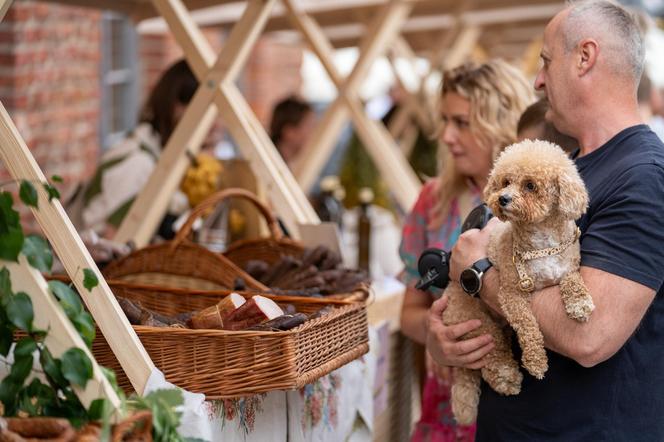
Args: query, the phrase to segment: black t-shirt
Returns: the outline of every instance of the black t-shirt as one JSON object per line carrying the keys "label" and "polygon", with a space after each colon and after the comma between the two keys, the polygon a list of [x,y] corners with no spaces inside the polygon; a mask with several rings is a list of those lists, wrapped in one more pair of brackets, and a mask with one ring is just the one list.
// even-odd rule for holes
{"label": "black t-shirt", "polygon": [[[639,125],[625,129],[600,148],[585,156],[576,159],[576,164],[589,192],[590,202],[588,211],[578,222],[581,232],[581,264],[615,274],[657,290],[656,297],[635,333],[612,358],[591,368],[584,368],[574,361],[548,350],[549,368],[543,380],[537,380],[525,372],[521,393],[516,396],[500,396],[483,382],[480,402],[477,429],[477,441],[664,441],[664,254],[664,145],[646,125]],[[515,356],[520,358],[520,351],[515,344]]]}

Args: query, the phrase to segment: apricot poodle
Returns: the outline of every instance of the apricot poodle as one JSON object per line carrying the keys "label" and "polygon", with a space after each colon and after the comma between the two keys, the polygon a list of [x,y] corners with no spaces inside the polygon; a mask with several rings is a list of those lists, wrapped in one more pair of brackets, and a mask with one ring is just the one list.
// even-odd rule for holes
{"label": "apricot poodle", "polygon": [[548,366],[543,337],[531,308],[531,294],[536,290],[558,284],[563,304],[568,316],[578,321],[587,321],[594,307],[593,301],[579,273],[580,257],[579,232],[575,222],[586,210],[588,202],[587,192],[574,164],[558,146],[547,142],[526,140],[508,147],[497,159],[484,192],[485,200],[493,212],[502,222],[494,231],[490,239],[489,258],[499,273],[499,287],[498,300],[506,321],[496,317],[482,301],[465,293],[457,282],[450,284],[445,293],[450,299],[443,316],[444,322],[449,325],[472,319],[480,319],[483,325],[461,339],[466,339],[486,333],[493,335],[495,347],[487,356],[487,363],[481,370],[457,369],[452,390],[452,408],[458,423],[467,424],[475,421],[480,392],[480,375],[496,392],[506,395],[514,395],[520,392],[522,377],[518,363],[513,357],[510,346],[511,332],[515,332],[522,351],[522,364],[529,373],[539,379],[543,378]]}

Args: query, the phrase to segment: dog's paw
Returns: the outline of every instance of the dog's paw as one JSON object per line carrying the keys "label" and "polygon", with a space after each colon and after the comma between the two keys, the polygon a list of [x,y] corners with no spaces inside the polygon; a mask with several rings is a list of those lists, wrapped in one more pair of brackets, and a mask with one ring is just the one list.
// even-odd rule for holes
{"label": "dog's paw", "polygon": [[595,308],[592,298],[589,296],[577,299],[573,302],[570,302],[565,305],[566,312],[569,318],[581,322],[586,322],[589,318],[592,312]]}
{"label": "dog's paw", "polygon": [[519,395],[523,376],[515,360],[511,364],[499,366],[486,371],[483,370],[483,377],[493,390],[502,395]]}
{"label": "dog's paw", "polygon": [[520,393],[522,379],[522,375],[519,371],[518,378],[501,378],[497,379],[495,385],[492,386],[494,390],[500,394],[508,396],[511,395],[516,395]]}
{"label": "dog's paw", "polygon": [[524,352],[522,356],[522,362],[525,369],[534,377],[538,379],[543,379],[545,374],[548,369],[548,360],[545,351],[539,351],[535,352]]}

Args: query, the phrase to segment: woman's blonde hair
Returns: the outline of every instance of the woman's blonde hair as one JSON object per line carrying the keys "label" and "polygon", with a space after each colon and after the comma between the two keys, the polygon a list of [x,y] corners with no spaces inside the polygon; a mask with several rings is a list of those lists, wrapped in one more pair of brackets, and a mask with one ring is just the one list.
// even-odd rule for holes
{"label": "woman's blonde hair", "polygon": [[[517,124],[522,113],[535,99],[533,88],[520,71],[502,60],[496,59],[480,64],[468,63],[447,71],[443,75],[442,91],[441,96],[451,93],[456,93],[470,102],[470,111],[469,128],[481,146],[490,150],[493,159],[507,146],[515,142]],[[442,225],[449,212],[451,201],[468,191],[467,179],[456,170],[447,147],[442,144],[441,153],[440,175],[437,204],[432,209],[430,228],[436,229]]]}

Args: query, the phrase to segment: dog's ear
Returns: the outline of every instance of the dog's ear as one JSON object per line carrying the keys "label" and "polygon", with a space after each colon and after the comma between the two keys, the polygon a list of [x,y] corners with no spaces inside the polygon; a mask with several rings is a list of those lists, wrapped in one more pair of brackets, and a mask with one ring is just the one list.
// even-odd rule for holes
{"label": "dog's ear", "polygon": [[483,191],[483,200],[488,201],[492,194],[496,192],[499,188],[498,183],[498,179],[497,175],[494,169],[490,174],[486,185]]}
{"label": "dog's ear", "polygon": [[558,181],[559,193],[558,200],[560,213],[567,219],[576,220],[584,214],[588,205],[588,195],[584,183],[575,167],[573,165],[570,169],[564,170],[558,175]]}

